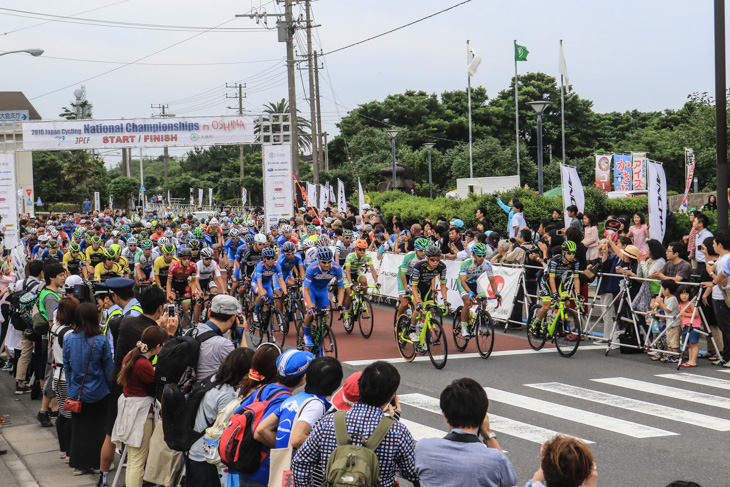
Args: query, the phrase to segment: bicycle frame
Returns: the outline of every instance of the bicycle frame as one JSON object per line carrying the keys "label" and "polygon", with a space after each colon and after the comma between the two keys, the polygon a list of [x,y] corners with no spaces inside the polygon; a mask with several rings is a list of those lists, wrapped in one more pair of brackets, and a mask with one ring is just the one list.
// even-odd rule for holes
{"label": "bicycle frame", "polygon": [[580,300],[576,298],[570,297],[565,297],[567,298],[557,300],[557,303],[552,304],[550,309],[556,311],[554,319],[550,322],[548,324],[546,339],[553,338],[556,330],[557,324],[560,320],[566,320],[567,318],[565,311],[566,302],[571,301],[577,302],[575,303],[580,305]]}
{"label": "bicycle frame", "polygon": [[[421,348],[425,347],[425,339],[427,331],[435,328],[431,324],[431,319],[433,315],[432,310],[438,308],[444,308],[444,305],[435,304],[431,301],[424,302],[424,309],[420,312],[419,321],[426,326],[421,326],[421,330],[418,336],[420,341],[416,344],[406,335],[402,335],[400,338],[407,342],[415,345]],[[401,333],[404,334],[405,330]]]}

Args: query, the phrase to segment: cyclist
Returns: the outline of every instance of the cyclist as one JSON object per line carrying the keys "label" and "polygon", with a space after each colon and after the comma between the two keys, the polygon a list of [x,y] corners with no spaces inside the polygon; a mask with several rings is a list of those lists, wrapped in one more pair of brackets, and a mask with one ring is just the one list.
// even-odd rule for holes
{"label": "cyclist", "polygon": [[[367,282],[366,271],[368,266],[376,286],[378,285],[378,277],[371,257],[366,251],[368,244],[364,239],[360,239],[355,242],[355,251],[350,253],[347,257],[344,269],[344,282],[346,291],[344,301],[343,323],[345,328],[349,328],[349,309],[351,304],[355,285],[367,286]],[[354,270],[354,279],[353,276],[353,268]],[[319,239],[326,237],[323,236]]]}
{"label": "cyclist", "polygon": [[154,242],[156,242],[160,239],[158,238],[164,237],[163,231],[164,227],[162,223],[159,222],[154,225],[154,233],[152,233],[150,237]]}
{"label": "cyclist", "polygon": [[343,302],[344,292],[344,285],[342,275],[342,268],[337,264],[332,262],[333,254],[329,247],[320,247],[317,251],[317,257],[318,261],[314,263],[307,268],[302,288],[307,314],[304,319],[304,345],[308,347],[313,346],[310,328],[312,322],[315,309],[322,309],[327,308],[330,304],[328,285],[333,278],[335,279],[338,287],[337,299],[338,306]]}
{"label": "cyclist", "polygon": [[355,250],[355,242],[353,242],[353,234],[352,230],[345,229],[342,233],[342,240],[338,240],[335,249],[335,255],[341,267],[345,267],[345,262],[349,254]]}
{"label": "cyclist", "polygon": [[418,238],[414,244],[415,250],[405,255],[403,260],[398,269],[398,293],[400,301],[396,316],[400,316],[401,314],[405,313],[408,306],[409,300],[406,296],[407,290],[410,290],[410,284],[413,268],[419,263],[426,259],[425,250],[433,243],[425,238]]}
{"label": "cyclist", "polygon": [[161,247],[162,256],[158,257],[154,262],[154,272],[155,282],[157,286],[164,290],[166,289],[169,268],[172,263],[178,260],[175,256],[175,252],[176,250],[174,245],[168,242]]}
{"label": "cyclist", "polygon": [[197,277],[197,265],[191,262],[192,253],[190,249],[185,247],[180,249],[177,259],[170,264],[166,281],[166,293],[170,301],[174,301],[177,298],[181,298],[183,311],[190,314],[191,300],[191,296],[197,295],[201,294]]}
{"label": "cyclist", "polygon": [[280,247],[286,242],[288,241],[296,245],[298,244],[298,240],[294,234],[293,235],[291,225],[285,224],[281,226],[281,234],[277,240],[277,245]]}
{"label": "cyclist", "polygon": [[293,272],[296,268],[296,272],[299,279],[303,278],[305,273],[303,261],[300,256],[296,251],[295,244],[290,241],[285,241],[281,247],[281,254],[276,263],[281,266],[282,274],[287,285],[288,286],[294,286],[296,282]]}
{"label": "cyclist", "polygon": [[129,274],[129,264],[127,260],[121,256],[122,250],[121,246],[117,244],[113,244],[107,248],[114,253],[115,261],[117,263],[121,266],[125,274]]}
{"label": "cyclist", "polygon": [[[266,236],[260,233],[255,235],[253,244],[244,251],[239,263],[239,273],[238,282],[242,281],[247,278],[252,278],[256,267],[263,259],[263,255],[262,252],[267,241]],[[242,294],[245,289],[242,285],[239,292],[243,298]],[[233,289],[237,287],[236,285]]]}
{"label": "cyclist", "polygon": [[130,236],[127,240],[127,246],[122,249],[121,256],[123,258],[128,262],[134,262],[136,254],[138,250],[137,247],[138,243],[137,238],[133,237],[134,236]]}
{"label": "cyclist", "polygon": [[305,267],[308,267],[317,260],[317,249],[315,240],[310,239],[312,238],[306,237],[303,241],[302,245],[304,254],[304,261]]}
{"label": "cyclist", "polygon": [[477,282],[480,276],[485,272],[488,276],[491,288],[496,299],[501,300],[496,281],[493,276],[493,269],[491,263],[486,260],[486,255],[488,251],[487,246],[482,243],[475,243],[472,249],[472,258],[464,261],[461,265],[457,285],[457,289],[460,293],[463,304],[461,312],[461,330],[463,338],[468,338],[469,335],[467,326],[471,307],[471,299],[477,292]]}
{"label": "cyclist", "polygon": [[440,291],[444,305],[448,307],[447,297],[446,276],[446,266],[441,259],[442,255],[441,249],[436,245],[427,246],[425,253],[427,259],[415,265],[412,272],[411,281],[412,298],[415,305],[415,311],[413,314],[411,322],[414,330],[409,337],[414,343],[418,343],[420,332],[420,313],[423,307],[423,302],[433,300],[432,293],[435,279],[440,280]]}
{"label": "cyclist", "polygon": [[48,247],[42,254],[40,258],[44,262],[50,258],[56,259],[59,263],[63,261],[63,255],[64,255],[62,251],[58,249],[58,242],[54,239],[50,239],[48,242]]}
{"label": "cyclist", "polygon": [[[286,294],[286,285],[282,273],[281,268],[276,261],[276,254],[274,250],[270,248],[263,248],[261,253],[263,260],[256,265],[252,278],[254,292],[257,294],[254,310],[254,314],[253,318],[255,322],[259,322],[258,314],[264,299],[272,299],[275,295],[279,297]],[[283,305],[280,299],[275,304],[281,310]]]}
{"label": "cyclist", "polygon": [[214,287],[219,290],[224,290],[225,288],[218,263],[213,258],[213,252],[211,248],[206,248],[200,251],[201,260],[197,262],[199,285],[203,294],[207,294],[209,287]]}
{"label": "cyclist", "polygon": [[240,237],[240,232],[236,229],[233,228],[229,230],[229,237],[224,246],[223,263],[229,276],[232,275],[236,254],[240,247],[245,247],[245,242]]}
{"label": "cyclist", "polygon": [[104,260],[102,244],[102,239],[97,234],[89,238],[90,246],[86,247],[85,255],[86,253],[87,267],[90,269],[96,269],[96,266]]}
{"label": "cyclist", "polygon": [[69,245],[68,251],[63,257],[62,263],[69,273],[71,275],[79,275],[84,279],[88,279],[86,264],[79,244],[75,242],[71,242]]}
{"label": "cyclist", "polygon": [[158,256],[152,253],[152,241],[148,239],[143,239],[140,244],[142,250],[135,255],[134,264],[135,262],[135,273],[134,277],[137,284],[150,280],[153,274],[154,264],[155,261]]}
{"label": "cyclist", "polygon": [[190,241],[194,239],[193,233],[190,233],[190,225],[184,222],[181,226],[181,230],[177,234],[177,238],[181,245],[187,245]]}
{"label": "cyclist", "polygon": [[33,248],[31,254],[31,260],[39,259],[48,248],[47,246],[49,239],[48,235],[42,234],[38,236],[38,243]]}
{"label": "cyclist", "polygon": [[188,247],[191,251],[192,255],[192,262],[196,263],[201,260],[201,256],[200,241],[194,239],[189,241],[188,245],[184,245],[184,247]]}
{"label": "cyclist", "polygon": [[102,253],[103,258],[103,262],[96,265],[94,272],[94,281],[103,282],[113,277],[123,277],[124,273],[123,269],[119,264],[115,262],[115,257],[113,251],[110,249],[104,249]]}
{"label": "cyclist", "polygon": [[[579,263],[575,257],[577,249],[576,243],[567,239],[561,245],[562,252],[554,256],[549,262],[548,267],[539,284],[539,289],[542,300],[542,306],[537,315],[536,319],[532,324],[533,330],[540,334],[545,333],[545,325],[543,321],[547,314],[553,302],[567,297],[572,288],[580,290],[579,274],[580,276]],[[542,324],[539,330],[537,328],[538,322]]]}

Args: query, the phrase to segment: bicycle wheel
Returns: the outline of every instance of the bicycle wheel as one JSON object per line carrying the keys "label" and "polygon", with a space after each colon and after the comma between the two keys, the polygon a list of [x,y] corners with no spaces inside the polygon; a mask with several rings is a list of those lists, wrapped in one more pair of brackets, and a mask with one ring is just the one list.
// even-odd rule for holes
{"label": "bicycle wheel", "polygon": [[535,304],[530,308],[530,312],[528,316],[528,323],[526,328],[528,341],[529,344],[532,349],[538,351],[544,347],[546,341],[544,336],[533,324],[538,312],[543,307],[539,304]]}
{"label": "bicycle wheel", "polygon": [[191,317],[190,317],[189,313],[185,312],[186,311],[181,310],[178,315],[178,328],[184,333],[191,327],[192,321]]}
{"label": "bicycle wheel", "polygon": [[490,356],[494,345],[494,324],[491,315],[485,310],[479,312],[475,319],[474,326],[474,332],[476,339],[477,348],[481,358],[486,359]]}
{"label": "bicycle wheel", "polygon": [[565,318],[558,320],[554,334],[553,339],[559,354],[564,357],[571,357],[578,349],[581,339],[581,325],[578,313],[574,310],[566,308],[563,312]]}
{"label": "bicycle wheel", "polygon": [[432,318],[426,332],[426,343],[429,357],[435,368],[442,369],[445,365],[447,360],[448,352],[447,338],[442,325],[437,321]]}
{"label": "bicycle wheel", "polygon": [[367,339],[372,335],[373,329],[373,323],[374,319],[373,314],[373,309],[371,303],[366,299],[362,297],[359,308],[360,307],[358,315],[358,321],[360,330],[363,337]]}
{"label": "bicycle wheel", "polygon": [[408,337],[411,323],[410,319],[406,314],[400,315],[400,317],[396,325],[395,330],[396,342],[400,353],[403,359],[409,362],[413,361],[416,353],[414,344],[410,340]]}
{"label": "bicycle wheel", "polygon": [[272,340],[283,349],[285,340],[288,332],[288,323],[283,313],[277,308],[273,308],[269,320],[268,334],[271,340]]}
{"label": "bicycle wheel", "polygon": [[338,357],[336,339],[334,333],[330,327],[326,324],[322,324],[322,328],[319,342],[319,356],[330,356],[336,358]]}
{"label": "bicycle wheel", "polygon": [[257,323],[252,318],[249,322],[249,331],[251,339],[251,343],[253,347],[257,347],[261,344],[264,339],[265,332],[262,326],[262,323]]}
{"label": "bicycle wheel", "polygon": [[463,352],[466,348],[468,344],[469,339],[463,337],[461,327],[461,312],[464,306],[459,306],[454,313],[453,320],[453,338],[456,349],[460,352]]}
{"label": "bicycle wheel", "polygon": [[303,323],[304,317],[304,308],[300,301],[296,300],[292,300],[291,305],[291,317],[293,322],[295,326],[299,326]]}

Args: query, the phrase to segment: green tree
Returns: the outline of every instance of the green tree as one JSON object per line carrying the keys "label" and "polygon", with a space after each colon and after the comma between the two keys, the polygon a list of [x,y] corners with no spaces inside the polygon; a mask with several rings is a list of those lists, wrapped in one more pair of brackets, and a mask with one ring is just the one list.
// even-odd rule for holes
{"label": "green tree", "polygon": [[123,201],[123,208],[129,208],[129,204],[130,198],[138,194],[140,187],[139,181],[131,177],[119,176],[111,181],[108,187],[109,193],[113,196],[116,201]]}

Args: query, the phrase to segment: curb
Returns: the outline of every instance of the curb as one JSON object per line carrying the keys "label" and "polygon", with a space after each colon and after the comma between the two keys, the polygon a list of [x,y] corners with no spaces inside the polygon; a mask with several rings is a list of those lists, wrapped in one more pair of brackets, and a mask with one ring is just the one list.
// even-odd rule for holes
{"label": "curb", "polygon": [[0,438],[2,438],[2,448],[7,449],[7,453],[0,458],[5,464],[10,471],[18,485],[25,487],[40,487],[31,473],[17,455],[12,445],[5,440],[4,436],[0,430]]}

